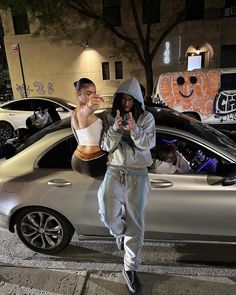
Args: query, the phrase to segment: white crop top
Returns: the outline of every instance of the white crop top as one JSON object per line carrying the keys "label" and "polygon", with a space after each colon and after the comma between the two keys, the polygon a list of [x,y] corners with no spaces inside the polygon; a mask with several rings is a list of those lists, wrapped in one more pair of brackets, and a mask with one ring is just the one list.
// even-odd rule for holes
{"label": "white crop top", "polygon": [[95,146],[99,145],[100,141],[101,133],[103,125],[102,120],[99,118],[89,126],[85,128],[75,130],[78,140],[79,145],[84,146]]}

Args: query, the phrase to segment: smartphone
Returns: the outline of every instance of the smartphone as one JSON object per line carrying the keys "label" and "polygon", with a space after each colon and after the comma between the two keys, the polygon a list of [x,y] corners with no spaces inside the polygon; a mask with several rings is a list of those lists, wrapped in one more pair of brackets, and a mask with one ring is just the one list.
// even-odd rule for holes
{"label": "smartphone", "polygon": [[122,128],[128,130],[128,126],[129,114],[128,115],[127,113],[123,115],[122,118]]}

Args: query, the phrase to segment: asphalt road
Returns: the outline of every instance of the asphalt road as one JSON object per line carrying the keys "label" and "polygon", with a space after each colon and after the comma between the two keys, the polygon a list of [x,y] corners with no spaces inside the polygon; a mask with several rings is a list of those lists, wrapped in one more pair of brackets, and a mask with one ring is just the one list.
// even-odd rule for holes
{"label": "asphalt road", "polygon": [[[23,245],[16,235],[12,234],[5,230],[0,230],[0,265],[4,266],[35,267],[49,269],[85,270],[112,271],[117,271],[122,270],[123,262],[122,254],[116,249],[115,239],[105,240],[79,241],[77,235],[74,236],[70,245],[63,251],[56,255],[45,255],[33,252]],[[236,277],[236,246],[232,245],[201,244],[171,243],[167,243],[145,242],[142,254],[142,259],[143,263],[141,271],[158,274],[179,275],[190,275],[222,277]]]}

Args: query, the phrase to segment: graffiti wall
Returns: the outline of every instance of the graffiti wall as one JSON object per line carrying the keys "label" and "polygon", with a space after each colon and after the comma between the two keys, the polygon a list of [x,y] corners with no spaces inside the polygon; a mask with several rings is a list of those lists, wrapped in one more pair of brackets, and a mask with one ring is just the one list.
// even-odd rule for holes
{"label": "graffiti wall", "polygon": [[[32,84],[34,85],[27,85],[26,88],[27,96],[40,95],[52,95],[54,92],[54,87],[52,83],[46,83],[46,84],[39,81],[36,81]],[[18,85],[17,83],[16,86],[16,90],[20,93],[21,97],[25,97],[24,85],[22,84]]]}
{"label": "graffiti wall", "polygon": [[215,116],[216,119],[217,117],[220,121],[221,122],[236,120],[236,90],[230,90],[226,91],[220,91],[218,96],[215,98],[214,105],[214,109],[213,109]]}
{"label": "graffiti wall", "polygon": [[179,111],[194,111],[199,113],[202,119],[205,120],[213,115],[215,99],[218,93],[220,86],[220,79],[221,73],[217,70],[210,70],[205,72],[198,70],[190,72],[179,72],[162,74],[159,79],[158,84],[159,97],[163,101],[170,107],[178,110]]}

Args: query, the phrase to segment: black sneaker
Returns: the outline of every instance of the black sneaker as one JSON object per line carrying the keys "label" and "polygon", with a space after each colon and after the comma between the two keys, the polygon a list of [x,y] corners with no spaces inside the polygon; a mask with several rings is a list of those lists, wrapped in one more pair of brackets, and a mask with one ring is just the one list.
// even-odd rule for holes
{"label": "black sneaker", "polygon": [[127,286],[129,291],[133,294],[137,294],[136,293],[138,290],[140,285],[139,280],[135,271],[125,271],[125,269],[124,268],[122,272],[125,279],[126,283]]}
{"label": "black sneaker", "polygon": [[117,236],[116,238],[116,242],[117,246],[120,251],[124,251],[124,236]]}

